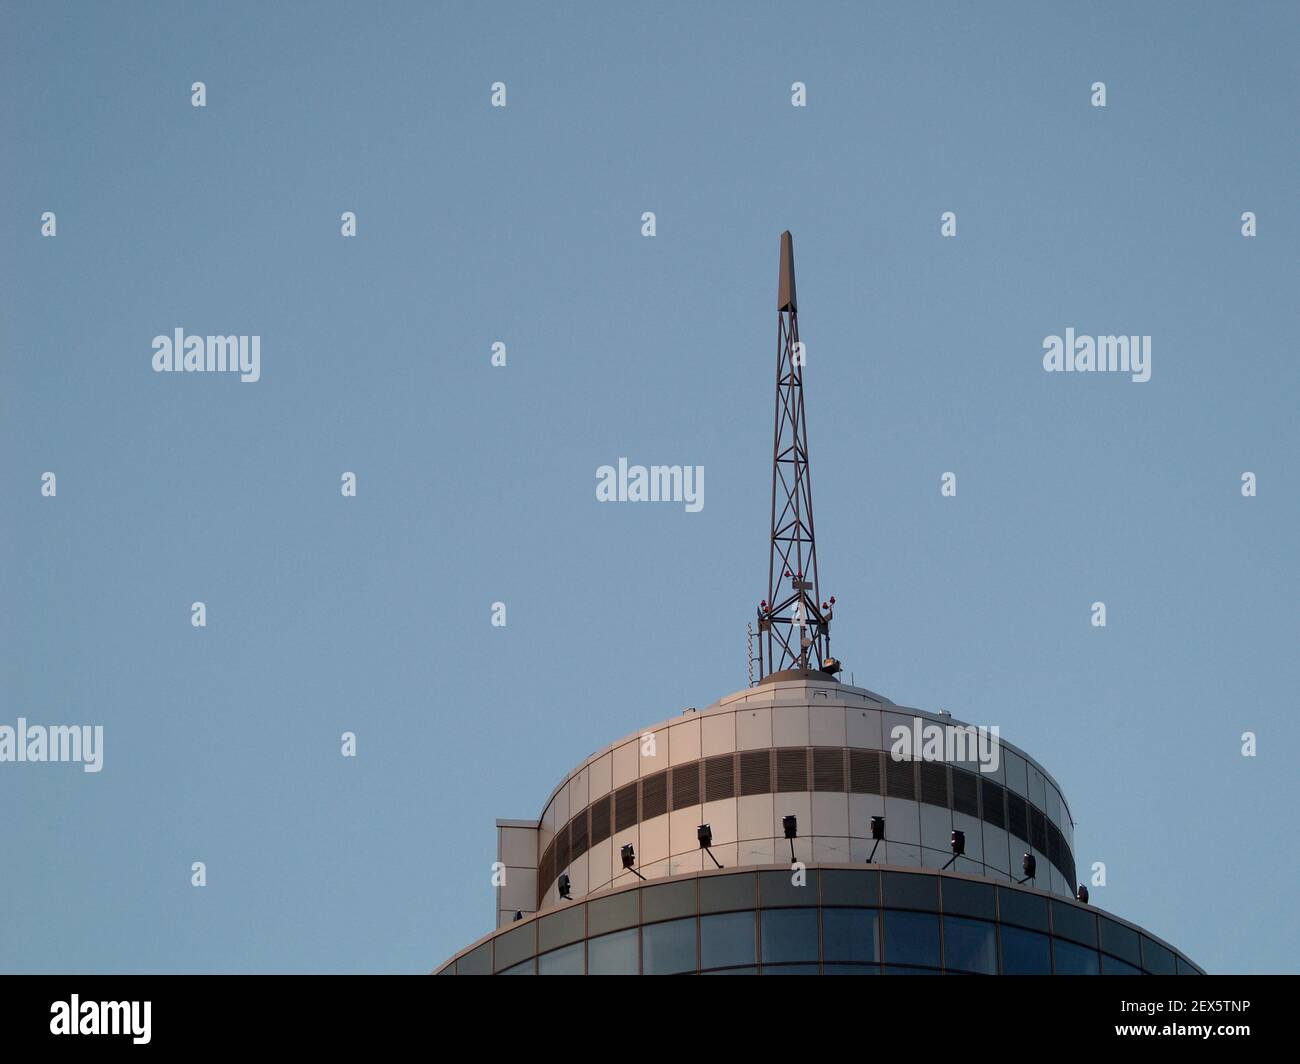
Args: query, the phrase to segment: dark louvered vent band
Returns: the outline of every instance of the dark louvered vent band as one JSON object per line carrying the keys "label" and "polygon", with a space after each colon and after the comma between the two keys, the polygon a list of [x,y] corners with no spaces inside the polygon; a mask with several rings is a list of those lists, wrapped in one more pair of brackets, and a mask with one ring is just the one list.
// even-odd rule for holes
{"label": "dark louvered vent band", "polygon": [[776,791],[785,793],[792,792],[808,791],[808,750],[804,748],[776,749]]}
{"label": "dark louvered vent band", "polygon": [[705,762],[705,801],[713,801],[735,797],[734,768],[734,755],[728,754],[709,758]]}
{"label": "dark louvered vent band", "polygon": [[860,794],[881,794],[881,761],[883,754],[879,751],[850,749],[849,754],[850,776],[850,792]]}
{"label": "dark louvered vent band", "polygon": [[571,859],[577,859],[588,850],[588,814],[585,810],[574,818],[570,825],[571,849]]}
{"label": "dark louvered vent band", "polygon": [[667,772],[660,772],[646,777],[642,780],[641,813],[641,820],[645,821],[667,813]]}
{"label": "dark louvered vent band", "polygon": [[988,778],[943,763],[896,761],[882,750],[798,747],[724,754],[682,765],[629,784],[598,799],[561,828],[542,853],[538,868],[538,908],[568,864],[618,832],[676,809],[737,797],[743,795],[810,791],[881,795],[916,800],[919,780],[920,801],[985,820],[1038,849],[1069,883],[1075,882],[1075,862],[1064,835],[1045,813],[1021,796]]}
{"label": "dark louvered vent band", "polygon": [[915,762],[904,760],[895,760],[891,755],[885,757],[886,771],[887,796],[915,800],[916,796],[915,785]]}
{"label": "dark louvered vent band", "polygon": [[993,826],[1001,828],[1005,826],[1005,815],[1004,790],[1002,786],[991,780],[985,778],[981,780],[983,804],[983,818]]}
{"label": "dark louvered vent band", "polygon": [[771,750],[742,752],[739,756],[739,792],[741,796],[765,794],[771,792]]}
{"label": "dark louvered vent band", "polygon": [[596,801],[591,807],[591,842],[593,846],[609,838],[611,834],[611,796],[606,795]]}
{"label": "dark louvered vent band", "polygon": [[694,762],[689,764],[677,766],[672,771],[672,809],[680,809],[699,804],[701,800],[700,791],[700,762]]}
{"label": "dark louvered vent band", "polygon": [[921,801],[930,804],[945,807],[950,805],[948,793],[948,770],[946,765],[940,762],[922,761],[919,765],[919,770]]}
{"label": "dark louvered vent band", "polygon": [[979,818],[978,791],[978,780],[974,775],[961,769],[953,768],[952,773],[952,808],[956,811],[972,817]]}
{"label": "dark louvered vent band", "polygon": [[570,838],[567,824],[555,837],[555,859],[557,866],[562,869],[567,867],[570,862]]}
{"label": "dark louvered vent band", "polygon": [[1031,844],[1042,853],[1047,853],[1048,847],[1045,815],[1039,810],[1031,806],[1030,822],[1031,832]]}
{"label": "dark louvered vent band", "polygon": [[622,787],[615,793],[614,810],[614,832],[618,833],[635,825],[638,821],[637,794],[637,786],[635,782]]}
{"label": "dark louvered vent band", "polygon": [[1008,830],[1015,836],[1025,842],[1029,842],[1029,836],[1027,804],[1024,798],[1012,792],[1007,792],[1008,824]]}
{"label": "dark louvered vent band", "polygon": [[812,752],[813,774],[813,790],[820,792],[845,792],[844,751],[840,748],[814,748]]}

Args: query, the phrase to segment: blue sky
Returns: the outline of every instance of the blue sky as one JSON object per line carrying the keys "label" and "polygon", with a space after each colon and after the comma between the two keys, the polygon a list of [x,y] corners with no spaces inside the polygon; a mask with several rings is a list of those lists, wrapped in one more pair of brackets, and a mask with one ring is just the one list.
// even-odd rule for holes
{"label": "blue sky", "polygon": [[[104,725],[104,768],[0,764],[0,969],[12,971],[427,971],[493,925],[494,818],[536,816],[560,776],[601,744],[745,686],[744,627],[765,587],[778,233],[794,231],[822,583],[838,600],[834,649],[861,686],[1000,729],[1056,775],[1076,815],[1078,864],[1106,861],[1109,883],[1092,900],[1168,939],[1212,971],[1295,971],[1300,942],[1294,911],[1298,659],[1295,111],[1297,10],[1292,4],[894,5],[229,5],[5,3],[0,10],[0,455],[3,663],[0,720]],[[261,381],[151,372],[151,339],[175,330],[262,336]],[[1065,330],[1152,336],[1152,380],[1044,373],[1041,341]],[[705,508],[597,503],[595,468],[618,460],[705,466]],[[339,757],[342,731],[357,732],[358,758]],[[957,238],[938,236],[942,211],[958,213]],[[358,212],[358,237],[339,237],[344,210]],[[340,497],[342,471],[358,473],[358,497]],[[40,237],[41,212],[57,212],[58,237]],[[190,627],[193,600],[207,603],[208,628]],[[791,82],[807,83],[808,107],[790,106]],[[1241,212],[1257,213],[1259,236],[1241,237]],[[495,600],[508,603],[507,628],[489,626]],[[45,470],[58,474],[57,499],[39,495]],[[1089,625],[1094,600],[1107,602],[1107,628]],[[952,470],[959,495],[940,498],[939,475]],[[207,108],[190,107],[193,81],[207,83]],[[507,83],[508,107],[488,106],[496,80]],[[508,366],[489,365],[492,342],[507,343]],[[1107,108],[1088,104],[1096,80],[1107,82]],[[1258,497],[1239,494],[1245,470],[1258,474]],[[657,236],[640,236],[642,211],[657,213]],[[1259,756],[1240,756],[1246,730],[1258,733]],[[207,863],[208,887],[189,886],[196,860]]]}

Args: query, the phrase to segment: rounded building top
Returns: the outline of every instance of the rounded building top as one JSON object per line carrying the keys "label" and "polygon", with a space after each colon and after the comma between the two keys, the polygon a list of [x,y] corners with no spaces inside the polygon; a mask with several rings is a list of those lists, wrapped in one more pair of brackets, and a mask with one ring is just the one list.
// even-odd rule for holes
{"label": "rounded building top", "polygon": [[[590,755],[554,789],[521,856],[507,864],[525,869],[531,886],[499,898],[498,912],[549,910],[563,902],[622,885],[640,875],[652,879],[699,870],[716,860],[729,867],[768,864],[786,857],[807,863],[885,862],[898,867],[953,867],[959,872],[1018,882],[1026,857],[1034,858],[1037,885],[1061,897],[1075,894],[1073,818],[1056,782],[1033,758],[1001,739],[997,729],[961,723],[948,714],[904,707],[881,695],[820,673],[791,675],[789,669],[695,712],[688,712],[624,737]],[[712,849],[703,850],[696,832],[708,824]],[[793,840],[788,834],[790,818],[797,827]],[[882,836],[872,822],[884,818]]]}

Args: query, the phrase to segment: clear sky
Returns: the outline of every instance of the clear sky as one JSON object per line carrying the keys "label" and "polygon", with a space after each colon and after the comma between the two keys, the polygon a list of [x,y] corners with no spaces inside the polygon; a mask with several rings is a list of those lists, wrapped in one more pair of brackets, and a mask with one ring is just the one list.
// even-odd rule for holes
{"label": "clear sky", "polygon": [[[1298,621],[1297,68],[1295,4],[886,4],[4,4],[0,9],[0,602],[0,722],[102,724],[104,768],[0,763],[0,969],[44,971],[427,971],[492,926],[496,817],[535,817],[560,777],[601,744],[745,686],[745,625],[766,588],[778,234],[794,232],[823,591],[838,596],[834,649],[858,683],[907,704],[998,727],[1059,779],[1078,823],[1076,861],[1109,870],[1093,901],[1167,938],[1211,970],[1296,971]],[[1151,336],[1152,380],[1043,372],[1042,342],[1066,330]],[[261,336],[261,380],[151,371],[152,338],[175,331]],[[597,503],[595,469],[618,460],[705,466],[705,507]],[[358,236],[340,236],[341,212],[357,212]],[[342,731],[357,733],[358,757],[340,756]],[[358,497],[341,497],[342,472],[358,473]],[[491,602],[507,603],[507,627],[490,626]],[[957,473],[958,496],[940,498],[943,472]],[[492,82],[507,84],[507,107],[490,107]],[[807,107],[791,107],[792,82],[807,83]],[[1092,82],[1106,82],[1107,107],[1090,106]],[[192,862],[206,862],[208,886],[191,887]],[[191,627],[193,601],[207,604],[207,628]],[[206,82],[207,107],[191,107],[192,82]]]}

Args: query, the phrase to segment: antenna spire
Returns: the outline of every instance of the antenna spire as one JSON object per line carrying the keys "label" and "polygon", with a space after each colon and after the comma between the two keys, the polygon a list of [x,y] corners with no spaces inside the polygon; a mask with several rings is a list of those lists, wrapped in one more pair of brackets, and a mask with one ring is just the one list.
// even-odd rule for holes
{"label": "antenna spire", "polygon": [[803,387],[804,349],[799,339],[792,237],[788,230],[781,235],[777,308],[778,312],[777,361],[768,593],[758,607],[760,672],[763,679],[788,670],[819,671],[832,675],[841,669],[830,653],[829,628],[835,598],[821,600],[815,540]]}

